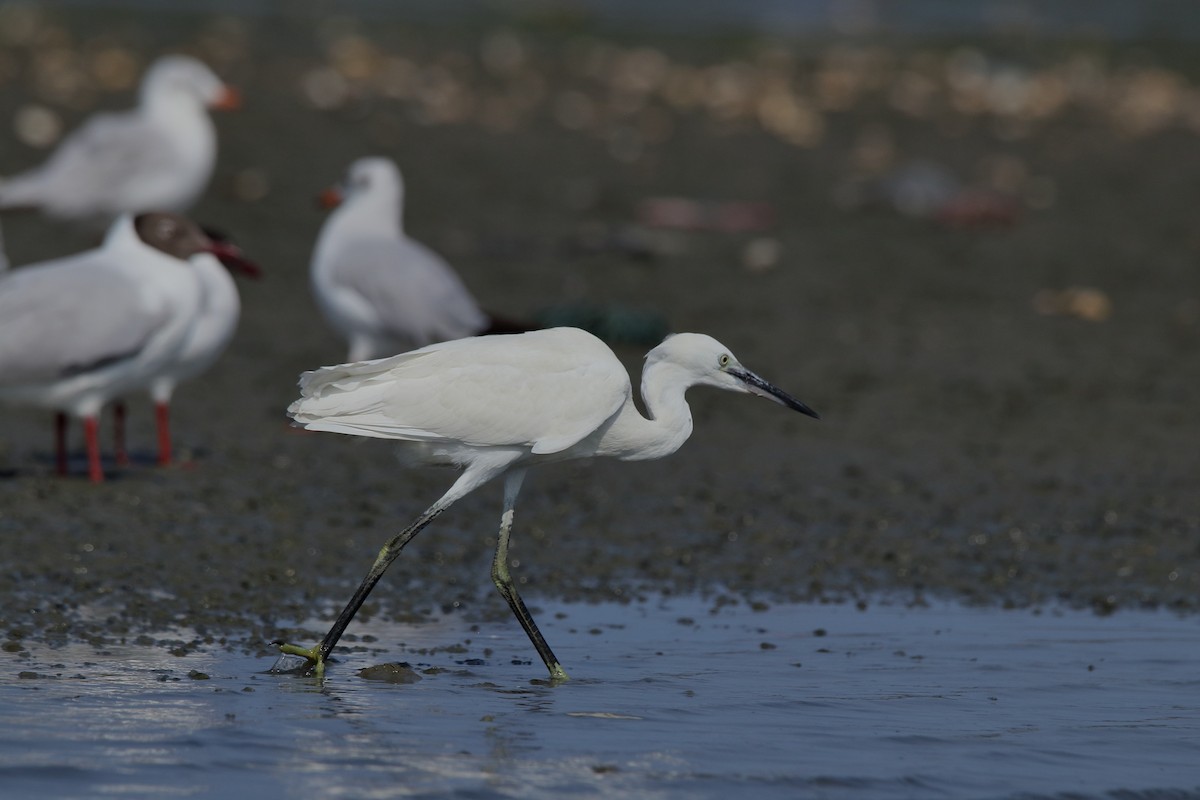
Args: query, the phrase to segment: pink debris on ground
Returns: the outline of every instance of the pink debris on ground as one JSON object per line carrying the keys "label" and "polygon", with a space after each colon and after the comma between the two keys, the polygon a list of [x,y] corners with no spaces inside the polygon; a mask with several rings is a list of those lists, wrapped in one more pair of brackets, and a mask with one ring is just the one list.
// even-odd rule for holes
{"label": "pink debris on ground", "polygon": [[637,221],[646,227],[698,231],[713,231],[725,233],[744,233],[765,231],[773,227],[776,221],[775,209],[766,202],[734,201],[702,201],[677,197],[655,197],[642,200],[637,209]]}

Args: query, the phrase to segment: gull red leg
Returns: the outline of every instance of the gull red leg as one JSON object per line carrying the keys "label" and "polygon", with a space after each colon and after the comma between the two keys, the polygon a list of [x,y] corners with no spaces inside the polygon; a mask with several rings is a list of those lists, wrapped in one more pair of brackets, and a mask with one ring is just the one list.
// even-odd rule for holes
{"label": "gull red leg", "polygon": [[129,466],[129,459],[126,447],[126,406],[121,400],[113,405],[114,415],[114,452],[116,464],[121,467]]}
{"label": "gull red leg", "polygon": [[55,416],[55,445],[56,473],[60,476],[65,476],[68,471],[68,464],[66,439],[68,423],[67,414],[58,411]]}
{"label": "gull red leg", "polygon": [[90,480],[94,483],[100,483],[105,481],[100,459],[100,453],[98,427],[98,422],[96,416],[88,416],[83,419],[84,427]]}
{"label": "gull red leg", "polygon": [[165,402],[159,402],[155,405],[159,444],[159,457],[158,462],[160,466],[169,466],[172,460],[169,415],[169,405]]}

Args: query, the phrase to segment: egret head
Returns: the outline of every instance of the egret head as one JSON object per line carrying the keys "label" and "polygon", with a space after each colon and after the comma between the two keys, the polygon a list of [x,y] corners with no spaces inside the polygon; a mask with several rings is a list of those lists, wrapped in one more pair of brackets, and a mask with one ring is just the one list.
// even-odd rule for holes
{"label": "egret head", "polygon": [[742,366],[729,349],[710,336],[693,333],[682,333],[670,336],[647,354],[647,370],[658,364],[669,364],[682,371],[681,379],[693,385],[704,385],[763,397],[819,420],[819,415],[804,403]]}

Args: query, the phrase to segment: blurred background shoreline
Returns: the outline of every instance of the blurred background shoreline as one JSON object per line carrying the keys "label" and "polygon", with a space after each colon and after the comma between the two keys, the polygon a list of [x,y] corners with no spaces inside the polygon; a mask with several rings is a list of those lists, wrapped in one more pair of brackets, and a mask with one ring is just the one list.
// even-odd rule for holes
{"label": "blurred background shoreline", "polygon": [[599,31],[645,34],[717,34],[729,31],[786,38],[845,36],[957,37],[1030,35],[1045,39],[1192,40],[1200,36],[1200,8],[1177,0],[1050,0],[1043,2],[928,0],[885,2],[878,0],[661,0],[652,3],[622,0],[413,0],[399,4],[385,0],[348,0],[344,2],[309,0],[50,0],[38,4],[47,9],[94,9],[173,14],[234,14],[251,17],[314,17],[346,14],[361,19],[401,19],[421,23],[465,24],[501,22],[583,27]]}
{"label": "blurred background shoreline", "polygon": [[[0,785],[25,797],[270,795],[540,797],[1151,798],[1196,796],[1196,651],[1200,590],[1200,3],[1074,2],[418,2],[0,2],[0,177],[40,164],[90,114],[133,107],[143,71],[163,53],[190,53],[242,93],[241,110],[211,115],[219,145],[213,181],[189,215],[227,235],[264,269],[263,280],[240,282],[241,320],[227,352],[172,399],[176,466],[156,466],[152,409],[144,397],[129,400],[130,465],[113,463],[111,415],[100,419],[107,482],[90,484],[76,432],[68,478],[56,477],[48,411],[6,407],[0,441],[0,686]],[[677,456],[654,463],[589,462],[529,472],[515,521],[511,572],[574,680],[553,687],[487,575],[502,501],[500,485],[483,486],[434,522],[396,561],[348,631],[324,682],[267,673],[280,638],[310,644],[322,635],[384,540],[448,488],[451,471],[401,468],[390,443],[295,431],[284,417],[300,372],[346,359],[346,345],[319,314],[309,284],[314,241],[328,217],[315,200],[356,158],[394,158],[405,176],[404,230],[445,258],[485,310],[516,317],[606,309],[717,337],[751,368],[819,411],[819,423],[763,402],[698,389],[687,394],[696,430]],[[95,247],[99,234],[25,213],[0,220],[15,267]],[[638,386],[643,355],[660,332],[626,329],[614,348]]]}
{"label": "blurred background shoreline", "polygon": [[[444,490],[448,474],[398,470],[388,447],[289,435],[283,415],[299,373],[345,355],[309,297],[307,265],[322,217],[313,200],[354,158],[377,153],[397,158],[408,182],[407,230],[448,258],[486,307],[527,313],[565,303],[606,303],[661,312],[674,330],[707,330],[822,413],[825,423],[808,427],[693,392],[698,432],[679,463],[647,472],[600,465],[535,476],[524,513],[532,519],[530,588],[570,599],[621,599],[641,590],[759,592],[788,599],[855,599],[881,592],[1023,606],[1060,602],[1104,611],[1146,605],[1196,610],[1200,575],[1194,414],[1200,299],[1195,268],[1200,71],[1179,6],[1151,26],[1149,5],[1102,4],[1134,16],[1123,37],[1073,22],[1086,4],[1071,4],[1046,36],[1010,15],[960,32],[912,18],[931,38],[840,33],[828,15],[873,9],[884,23],[901,5],[817,4],[796,7],[824,20],[812,40],[790,41],[772,35],[604,33],[604,13],[573,5],[458,5],[462,18],[408,20],[364,5],[252,4],[235,15],[170,4],[0,5],[0,176],[33,164],[87,113],[129,104],[141,68],[161,51],[195,53],[245,93],[244,110],[219,117],[218,170],[194,215],[230,234],[265,266],[266,280],[242,287],[242,327],[222,362],[178,397],[179,436],[193,468],[159,473],[139,466],[117,477],[114,494],[45,476],[45,417],[18,410],[3,436],[9,506],[0,524],[23,558],[0,583],[19,598],[51,585],[83,606],[120,590],[129,623],[154,628],[171,609],[151,601],[167,562],[185,613],[234,630],[305,617],[313,599],[340,596],[384,531]],[[483,563],[493,500],[484,492],[429,539],[440,569],[400,578],[429,603],[491,603]],[[4,220],[5,239],[17,264],[91,247],[95,236],[23,216]],[[166,526],[211,532],[174,541],[188,555],[166,554],[158,544]],[[83,547],[85,571],[62,567],[59,547]],[[643,343],[619,349],[637,383]],[[1159,27],[1179,34],[1174,42],[1135,40]],[[132,435],[148,441],[145,410],[132,417]],[[403,616],[408,604],[400,592],[380,603]],[[225,580],[188,572],[198,557]],[[106,635],[96,620],[74,620],[87,635]]]}

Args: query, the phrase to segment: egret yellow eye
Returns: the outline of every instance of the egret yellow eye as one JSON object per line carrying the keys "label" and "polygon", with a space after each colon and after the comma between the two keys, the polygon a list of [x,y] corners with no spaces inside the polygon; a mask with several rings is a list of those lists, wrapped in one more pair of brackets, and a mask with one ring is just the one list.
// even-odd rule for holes
{"label": "egret yellow eye", "polygon": [[719,357],[719,365],[722,369],[726,367],[731,363],[731,358],[728,354],[724,354]]}

